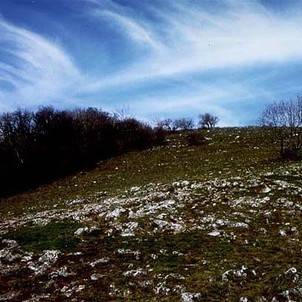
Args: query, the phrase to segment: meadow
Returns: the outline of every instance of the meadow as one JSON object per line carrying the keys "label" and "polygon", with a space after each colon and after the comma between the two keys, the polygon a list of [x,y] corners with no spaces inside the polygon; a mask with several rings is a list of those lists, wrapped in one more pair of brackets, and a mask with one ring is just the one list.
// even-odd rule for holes
{"label": "meadow", "polygon": [[167,136],[165,144],[142,151],[134,151],[100,162],[91,170],[84,170],[24,193],[0,199],[0,301],[219,301],[302,301],[301,233],[302,229],[302,164],[297,161],[284,161],[279,158],[279,147],[270,130],[257,127],[241,128],[219,128],[208,130],[198,130],[206,139],[204,143],[196,146],[187,143],[190,132],[176,132]]}

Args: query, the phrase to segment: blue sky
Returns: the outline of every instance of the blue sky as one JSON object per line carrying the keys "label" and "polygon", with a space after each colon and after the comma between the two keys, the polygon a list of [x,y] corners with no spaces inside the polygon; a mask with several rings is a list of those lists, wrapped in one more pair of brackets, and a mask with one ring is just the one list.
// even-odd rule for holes
{"label": "blue sky", "polygon": [[219,116],[221,126],[247,125],[255,123],[265,104],[284,98],[288,99],[302,93],[302,1],[262,0],[139,0],[0,0],[0,111],[9,111],[19,107],[33,109],[50,104],[60,108],[96,106],[110,111],[123,110],[142,119],[150,121],[168,117],[196,117],[203,112],[211,112]]}

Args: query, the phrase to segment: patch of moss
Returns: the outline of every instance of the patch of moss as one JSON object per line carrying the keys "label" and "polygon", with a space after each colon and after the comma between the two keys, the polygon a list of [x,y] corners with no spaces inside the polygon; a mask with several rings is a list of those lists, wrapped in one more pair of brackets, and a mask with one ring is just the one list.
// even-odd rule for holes
{"label": "patch of moss", "polygon": [[51,222],[43,226],[39,225],[27,226],[8,233],[5,237],[11,239],[16,240],[20,244],[22,248],[28,251],[37,252],[48,249],[71,250],[75,248],[79,242],[79,239],[74,236],[75,230],[80,227],[79,223],[71,221],[63,221],[61,222]]}

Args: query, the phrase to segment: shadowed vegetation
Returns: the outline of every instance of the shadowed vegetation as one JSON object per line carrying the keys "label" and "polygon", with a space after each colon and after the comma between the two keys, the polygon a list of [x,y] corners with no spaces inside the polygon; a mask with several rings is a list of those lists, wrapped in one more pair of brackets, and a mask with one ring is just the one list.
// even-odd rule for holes
{"label": "shadowed vegetation", "polygon": [[153,129],[149,126],[133,118],[127,118],[121,119],[106,112],[94,108],[60,111],[47,106],[35,112],[18,110],[12,113],[8,113],[0,115],[0,184],[0,195],[14,193],[20,190],[30,188],[83,168],[91,168],[100,160],[106,159],[133,150],[142,150],[162,142],[164,135],[163,131]]}

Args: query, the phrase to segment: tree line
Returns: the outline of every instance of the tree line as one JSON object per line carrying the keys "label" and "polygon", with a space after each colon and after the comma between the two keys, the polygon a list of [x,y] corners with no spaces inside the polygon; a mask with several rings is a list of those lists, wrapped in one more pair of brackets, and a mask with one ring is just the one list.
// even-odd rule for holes
{"label": "tree line", "polygon": [[[70,110],[57,110],[52,107],[43,107],[36,111],[19,110],[9,113],[0,114],[0,196],[13,193],[39,185],[48,181],[83,168],[88,168],[94,165],[99,161],[133,150],[140,150],[163,143],[166,133],[170,131],[185,130],[196,128],[210,129],[216,126],[218,122],[218,117],[210,113],[200,114],[197,125],[192,118],[164,119],[157,122],[155,128],[134,118],[113,114],[94,108]],[[302,158],[302,97],[298,96],[296,99],[279,101],[266,106],[261,116],[260,123],[264,128],[273,129],[274,139],[279,145],[281,156],[285,158],[298,159]],[[203,138],[191,133],[190,144],[204,144]]]}
{"label": "tree line", "polygon": [[0,114],[0,196],[13,193],[36,186],[45,182],[83,168],[91,167],[97,162],[128,151],[145,149],[163,142],[165,133],[162,129],[152,127],[133,118],[121,118],[116,115],[94,108],[71,110],[57,110],[51,107],[43,107],[37,111],[19,110],[9,113]]}
{"label": "tree line", "polygon": [[219,121],[218,117],[212,114],[209,113],[199,114],[197,125],[192,118],[180,118],[172,120],[173,119],[164,119],[156,122],[157,127],[164,129],[168,131],[186,130],[190,130],[194,128],[210,129],[215,127]]}

